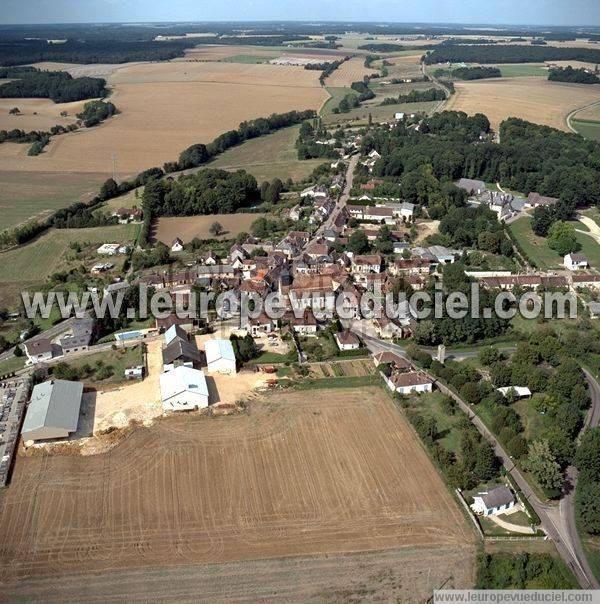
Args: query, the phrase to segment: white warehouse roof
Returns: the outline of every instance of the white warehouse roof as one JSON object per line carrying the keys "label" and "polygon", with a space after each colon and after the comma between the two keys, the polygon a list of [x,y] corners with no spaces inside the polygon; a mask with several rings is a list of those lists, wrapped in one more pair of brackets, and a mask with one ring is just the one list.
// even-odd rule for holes
{"label": "white warehouse roof", "polygon": [[231,341],[223,339],[216,339],[212,340],[206,340],[205,347],[207,365],[223,359],[233,362],[235,364],[236,360],[235,355]]}
{"label": "white warehouse roof", "polygon": [[162,400],[164,401],[181,394],[185,392],[189,392],[203,396],[209,397],[209,392],[205,376],[202,371],[181,365],[170,371],[160,375],[160,388]]}

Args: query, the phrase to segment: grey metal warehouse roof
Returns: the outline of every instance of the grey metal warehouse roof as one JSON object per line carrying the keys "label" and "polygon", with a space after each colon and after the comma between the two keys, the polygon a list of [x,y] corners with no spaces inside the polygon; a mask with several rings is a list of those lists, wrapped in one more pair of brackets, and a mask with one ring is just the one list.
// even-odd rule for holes
{"label": "grey metal warehouse roof", "polygon": [[50,380],[34,386],[22,430],[24,438],[28,432],[42,428],[60,428],[72,432],[77,429],[78,420],[83,390],[83,383],[62,380]]}

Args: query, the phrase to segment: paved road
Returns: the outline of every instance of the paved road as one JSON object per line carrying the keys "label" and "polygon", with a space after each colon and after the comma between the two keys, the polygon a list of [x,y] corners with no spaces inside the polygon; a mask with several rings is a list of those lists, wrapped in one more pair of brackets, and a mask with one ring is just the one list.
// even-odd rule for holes
{"label": "paved road", "polygon": [[[21,343],[22,344],[43,338],[52,339],[70,329],[75,318],[71,317],[51,327],[45,331],[35,335]],[[14,346],[0,354],[0,362],[6,360],[14,355]]]}
{"label": "paved road", "polygon": [[[551,505],[539,499],[512,459],[481,420],[463,400],[430,375],[430,377],[439,389],[455,399],[462,411],[466,413],[471,422],[492,445],[497,455],[540,518],[544,531],[554,542],[559,553],[577,577],[581,587],[589,589],[600,589],[600,584],[595,577],[587,561],[575,524],[574,494],[577,480],[576,468],[570,467],[566,470],[566,484],[558,505]],[[592,402],[583,430],[589,427],[598,426],[600,421],[600,385],[590,373],[585,370],[585,376],[589,384]],[[404,349],[400,346],[372,338],[366,337],[365,342],[373,352],[388,351],[403,353]],[[447,350],[447,355],[458,359],[474,355],[475,351],[457,351]]]}

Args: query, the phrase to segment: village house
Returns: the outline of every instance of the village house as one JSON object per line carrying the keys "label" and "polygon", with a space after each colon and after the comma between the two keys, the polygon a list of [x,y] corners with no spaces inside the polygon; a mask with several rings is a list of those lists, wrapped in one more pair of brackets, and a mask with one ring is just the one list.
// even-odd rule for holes
{"label": "village house", "polygon": [[432,380],[424,373],[420,371],[411,371],[407,372],[393,372],[390,377],[384,376],[389,389],[402,395],[407,395],[413,393],[417,393],[432,392],[433,384]]}
{"label": "village house", "polygon": [[534,209],[540,206],[552,206],[560,201],[556,198],[545,196],[543,196],[536,192],[530,192],[525,202],[524,207],[528,209]]}
{"label": "village house", "polygon": [[376,254],[377,255],[358,255],[352,256],[351,263],[351,273],[381,273],[382,260],[381,256]]}
{"label": "village house", "polygon": [[177,237],[172,241],[171,246],[171,252],[177,253],[183,251],[184,247],[183,242],[179,237]]}
{"label": "village house", "polygon": [[334,334],[334,338],[338,346],[341,351],[354,350],[358,349],[360,346],[360,340],[355,334],[348,330]]}
{"label": "village house", "polygon": [[318,322],[311,309],[307,309],[299,316],[295,316],[299,313],[289,311],[284,314],[280,321],[282,326],[289,325],[293,331],[301,335],[315,335],[318,330]]}
{"label": "village house", "polygon": [[54,355],[54,348],[52,342],[46,338],[40,338],[27,342],[24,347],[27,357],[30,364],[36,364],[51,360]]}
{"label": "village house", "polygon": [[118,218],[119,224],[125,224],[136,221],[140,221],[142,217],[142,211],[138,208],[126,208],[122,207],[113,212],[112,216]]}
{"label": "village house", "polygon": [[512,493],[508,487],[502,485],[494,488],[489,491],[481,492],[474,496],[474,502],[471,506],[475,513],[485,516],[501,514],[514,507],[515,503],[515,499]]}
{"label": "village house", "polygon": [[326,188],[322,186],[318,185],[313,185],[303,190],[300,194],[301,198],[311,197],[316,198],[324,198],[328,196],[328,192]]}
{"label": "village house", "polygon": [[573,289],[589,288],[598,289],[600,288],[600,274],[575,274],[570,277]]}
{"label": "village house", "polygon": [[394,276],[405,275],[428,275],[431,273],[432,261],[426,258],[414,257],[409,259],[397,259],[388,266],[388,273]]}
{"label": "village house", "polygon": [[587,258],[584,254],[580,253],[573,253],[567,254],[564,258],[564,265],[567,269],[572,271],[588,269],[589,267],[589,263]]}

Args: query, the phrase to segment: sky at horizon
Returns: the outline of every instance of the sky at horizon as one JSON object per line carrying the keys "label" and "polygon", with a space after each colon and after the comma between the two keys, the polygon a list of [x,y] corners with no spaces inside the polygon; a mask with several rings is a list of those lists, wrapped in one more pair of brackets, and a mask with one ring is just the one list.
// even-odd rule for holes
{"label": "sky at horizon", "polygon": [[403,0],[306,0],[299,2],[292,0],[222,0],[218,2],[205,0],[2,0],[0,24],[138,22],[163,21],[257,21],[271,20],[342,21],[370,21],[414,23],[442,23],[522,25],[560,25],[600,26],[600,1],[596,0]]}

